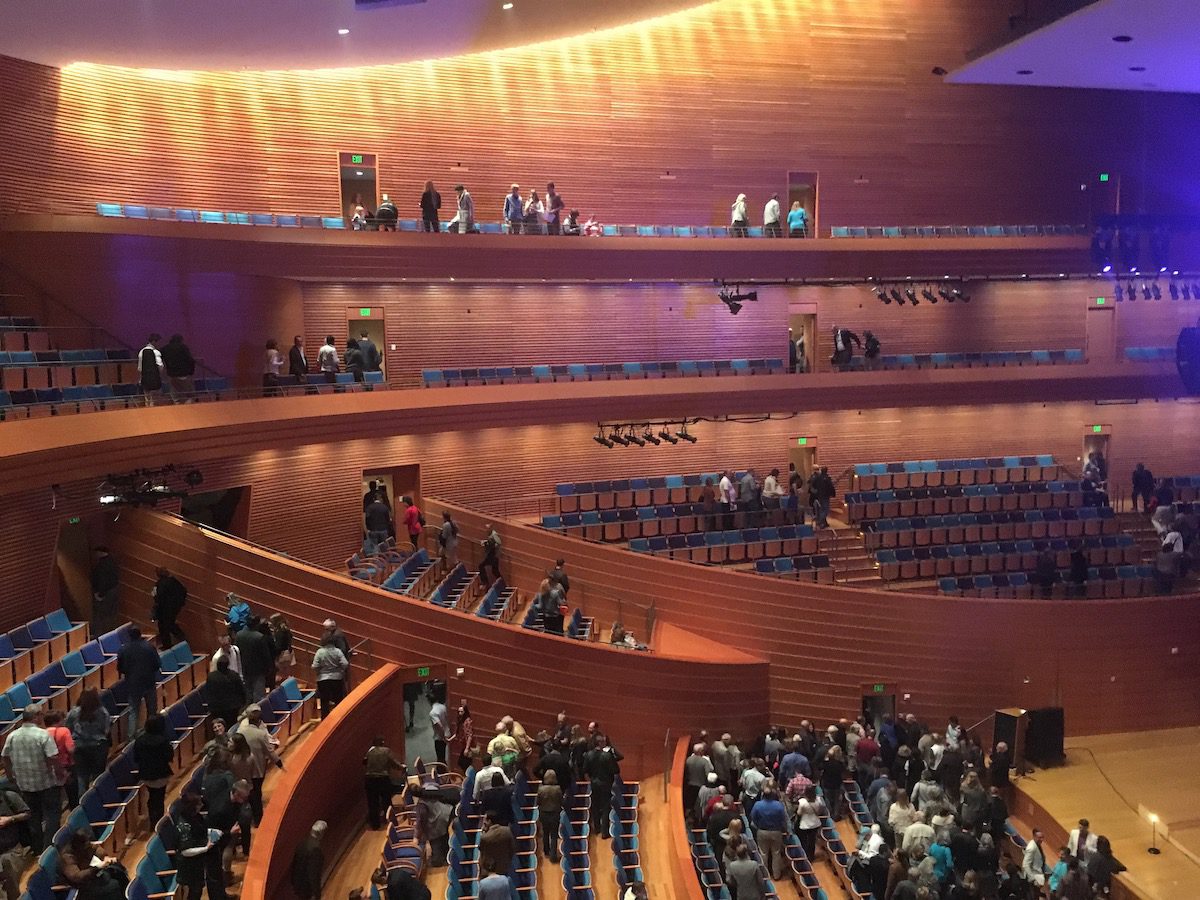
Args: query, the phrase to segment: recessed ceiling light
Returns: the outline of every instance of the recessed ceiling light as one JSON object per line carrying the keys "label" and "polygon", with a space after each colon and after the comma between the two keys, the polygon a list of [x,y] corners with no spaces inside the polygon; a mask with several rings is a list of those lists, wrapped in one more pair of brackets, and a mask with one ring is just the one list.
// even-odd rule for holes
{"label": "recessed ceiling light", "polygon": [[347,28],[339,28],[337,32],[339,35],[344,36],[348,35],[351,31]]}
{"label": "recessed ceiling light", "polygon": [[502,4],[502,10],[510,10],[514,7],[514,3],[510,2],[506,2]]}
{"label": "recessed ceiling light", "polygon": [[1142,66],[1133,66],[1129,67],[1129,71],[1134,72],[1142,72],[1146,71],[1146,67]]}
{"label": "recessed ceiling light", "polygon": [[1029,69],[1016,70],[1018,75],[1032,75],[1034,70]]}
{"label": "recessed ceiling light", "polygon": [[1128,35],[1117,35],[1112,38],[1113,42],[1124,43],[1129,43],[1134,39]]}

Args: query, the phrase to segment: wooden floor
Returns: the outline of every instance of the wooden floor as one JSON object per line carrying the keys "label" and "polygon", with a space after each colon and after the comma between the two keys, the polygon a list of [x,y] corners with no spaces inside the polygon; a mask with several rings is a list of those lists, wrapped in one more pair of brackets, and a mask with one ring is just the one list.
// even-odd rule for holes
{"label": "wooden floor", "polygon": [[[1067,738],[1067,765],[1036,771],[1018,780],[1018,787],[1069,831],[1080,818],[1088,818],[1093,832],[1109,837],[1116,857],[1130,869],[1125,877],[1144,897],[1165,900],[1200,897],[1200,770],[1196,769],[1194,752],[1200,744],[1200,727]],[[1151,838],[1150,812],[1160,817],[1158,844],[1163,850],[1159,856],[1148,854]]]}
{"label": "wooden floor", "polygon": [[[642,782],[639,815],[642,869],[650,897],[659,900],[669,900],[672,896],[670,876],[667,869],[671,845],[669,829],[674,823],[675,810],[667,810],[662,776],[655,776]],[[365,831],[339,862],[327,880],[324,895],[333,898],[345,897],[353,887],[367,887],[371,871],[379,864],[384,832]],[[591,869],[597,900],[619,900],[610,842],[593,837],[590,842]],[[539,898],[546,900],[565,900],[560,866],[539,857],[537,888]],[[842,891],[827,861],[819,861],[814,867],[822,886],[831,898],[842,896]],[[428,869],[426,884],[435,900],[445,897],[448,869]],[[776,883],[781,900],[799,900],[800,895],[791,880]]]}

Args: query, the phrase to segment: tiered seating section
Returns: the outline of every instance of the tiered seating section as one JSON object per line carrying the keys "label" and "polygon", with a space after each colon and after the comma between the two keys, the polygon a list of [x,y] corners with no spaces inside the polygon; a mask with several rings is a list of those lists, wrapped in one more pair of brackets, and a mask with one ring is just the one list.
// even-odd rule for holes
{"label": "tiered seating section", "polygon": [[855,490],[862,491],[907,488],[1037,481],[1049,481],[1058,477],[1058,468],[1051,454],[984,458],[950,459],[856,464],[854,468]]}
{"label": "tiered seating section", "polygon": [[832,238],[893,238],[916,237],[924,238],[945,237],[987,237],[991,238],[1006,237],[1067,236],[1087,234],[1088,228],[1082,225],[990,225],[984,226],[948,225],[944,226],[833,226],[830,233]]}
{"label": "tiered seating section", "polygon": [[[135,351],[127,348],[52,349],[49,334],[38,329],[37,320],[27,317],[0,317],[0,371],[2,375],[0,394],[0,418],[13,419],[41,415],[62,415],[125,407],[142,403],[142,391],[139,385]],[[195,378],[196,398],[216,398],[230,389],[226,378]]]}
{"label": "tiered seating section", "polygon": [[[693,862],[701,885],[708,900],[731,900],[731,893],[721,878],[719,865],[704,828],[689,829],[689,837]],[[752,859],[758,862],[763,894],[767,900],[778,900],[778,894],[765,866],[753,835],[749,820],[743,811],[741,816],[744,828],[743,832]],[[804,851],[800,850],[801,857]]]}
{"label": "tiered seating section", "polygon": [[1083,349],[1066,349],[1062,350],[1037,350],[964,353],[956,352],[880,355],[869,368],[866,359],[860,356],[853,357],[847,365],[836,366],[841,371],[856,371],[868,368],[892,370],[909,369],[980,367],[1073,364],[1085,363],[1085,355]]}
{"label": "tiered seating section", "polygon": [[476,613],[481,617],[500,622],[508,622],[514,617],[520,601],[516,590],[507,586],[502,579],[497,579],[491,585],[481,601]]}
{"label": "tiered seating section", "polygon": [[[473,795],[476,774],[473,767],[467,769],[458,808],[451,824],[446,900],[464,900],[476,896],[479,877],[479,839],[482,817]],[[519,900],[537,900],[537,807],[534,797],[533,784],[521,770],[513,780],[513,820],[511,828],[518,847],[508,874],[513,896]],[[566,853],[564,842],[564,870]]]}
{"label": "tiered seating section", "polygon": [[1064,538],[959,544],[878,550],[875,554],[883,581],[944,576],[1008,572],[1031,572],[1036,565],[1038,555],[1046,550],[1054,553],[1057,565],[1067,567],[1072,547],[1076,544],[1082,548],[1090,563],[1097,566],[1139,563],[1139,550],[1135,538],[1129,534],[1101,536],[1091,536],[1069,540]]}
{"label": "tiered seating section", "polygon": [[615,780],[613,786],[609,824],[613,861],[619,893],[622,897],[631,883],[644,881],[640,858],[638,813],[640,784],[636,782],[625,782],[619,775]]}
{"label": "tiered seating section", "polygon": [[1118,534],[1120,526],[1110,506],[1085,506],[1079,507],[1010,510],[993,513],[973,513],[879,519],[867,523],[864,529],[864,542],[867,549],[919,546],[1012,539],[1074,537]]}
{"label": "tiered seating section", "polygon": [[[1089,599],[1132,597],[1151,595],[1155,592],[1154,567],[1147,565],[1124,565],[1119,567],[1111,566],[1089,567],[1086,581],[1081,594],[1070,581],[1068,571],[1062,570],[1058,572],[1050,594],[1053,599],[1085,597]],[[969,597],[994,598],[1025,598],[1042,596],[1040,586],[1033,585],[1026,572],[1015,572],[1010,574],[982,575],[940,578],[938,582],[939,593]]]}
{"label": "tiered seating section", "polygon": [[[598,637],[595,627],[594,619],[583,615],[581,609],[576,607],[564,623],[564,635],[573,639],[586,641]],[[526,614],[521,626],[527,629],[545,632],[545,627],[542,614],[532,604]]]}
{"label": "tiered seating section", "polygon": [[686,360],[658,362],[584,363],[457,369],[427,369],[422,371],[422,382],[425,387],[444,387],[497,384],[521,384],[640,379],[674,377],[707,377],[764,374],[780,374],[786,372],[784,360],[776,359]]}
{"label": "tiered seating section", "polygon": [[564,790],[563,805],[563,814],[560,818],[560,865],[563,873],[562,886],[568,900],[595,900],[590,871],[591,866],[589,850],[591,787],[589,782],[574,782]]}

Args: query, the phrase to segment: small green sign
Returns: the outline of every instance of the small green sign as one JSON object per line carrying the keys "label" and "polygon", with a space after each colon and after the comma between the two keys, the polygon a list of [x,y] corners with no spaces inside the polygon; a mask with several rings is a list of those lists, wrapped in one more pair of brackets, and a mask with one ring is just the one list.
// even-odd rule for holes
{"label": "small green sign", "polygon": [[421,678],[425,678],[429,676],[431,671],[430,667],[424,666],[426,667],[417,667],[417,676]]}
{"label": "small green sign", "polygon": [[1101,183],[1105,183],[1109,182],[1110,178],[1109,173],[1100,173],[1099,180]]}
{"label": "small green sign", "polygon": [[68,523],[73,525],[81,523],[81,517],[77,516],[69,517]]}
{"label": "small green sign", "polygon": [[359,313],[360,317],[368,318],[371,316],[372,310],[371,308],[360,308]]}
{"label": "small green sign", "polygon": [[[352,154],[351,158],[352,164],[363,164],[363,154]],[[1107,180],[1107,175],[1101,176],[1102,180]]]}
{"label": "small green sign", "polygon": [[881,683],[877,683],[873,685],[873,692],[877,694],[882,694],[885,690],[885,684]]}
{"label": "small green sign", "polygon": [[1106,297],[1096,297],[1096,305],[1101,306],[1106,305]]}
{"label": "small green sign", "polygon": [[1093,433],[1102,433],[1103,425],[1093,425],[1092,428]]}
{"label": "small green sign", "polygon": [[797,441],[799,446],[806,446],[808,442],[808,437],[799,437]]}

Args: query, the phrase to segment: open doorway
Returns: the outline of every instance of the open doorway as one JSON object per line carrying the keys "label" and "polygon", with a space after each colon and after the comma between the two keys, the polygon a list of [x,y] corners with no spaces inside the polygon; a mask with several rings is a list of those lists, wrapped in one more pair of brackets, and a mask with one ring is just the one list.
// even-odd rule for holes
{"label": "open doorway", "polygon": [[[412,497],[417,507],[421,509],[420,476],[420,465],[402,465],[391,467],[363,470],[361,480],[364,513],[371,494],[377,492],[392,511],[392,536],[397,537],[397,522],[403,521],[402,497],[408,496]],[[398,536],[398,544],[403,547],[409,546],[407,533]],[[364,518],[361,523],[364,535],[366,534]]]}
{"label": "open doorway", "polygon": [[181,517],[197,524],[210,527],[240,538],[248,538],[249,525],[251,486],[240,486],[223,490],[193,493],[181,500]]}
{"label": "open doorway", "polygon": [[817,454],[818,450],[816,437],[809,435],[794,437],[789,446],[789,463],[793,464],[806,485],[811,474],[818,466]]}
{"label": "open doorway", "polygon": [[1101,476],[1099,487],[1106,490],[1107,474],[1111,434],[1111,426],[1098,424],[1088,426],[1083,434],[1082,447],[1082,452],[1079,463],[1081,473],[1087,465],[1092,453],[1097,453],[1096,461],[1101,470]]}
{"label": "open doorway", "polygon": [[362,205],[369,216],[373,218],[378,192],[377,158],[375,154],[340,152],[339,157],[340,190],[342,214],[348,225],[357,205]]}
{"label": "open doorway", "polygon": [[818,212],[817,195],[818,175],[814,172],[788,172],[788,211],[794,203],[798,201],[806,213],[806,229],[804,237],[817,237],[817,216]]}
{"label": "open doorway", "polygon": [[863,715],[867,723],[872,725],[878,734],[885,715],[895,718],[896,706],[896,691],[894,686],[886,683],[874,683],[862,685],[862,707]]}
{"label": "open doorway", "polygon": [[1100,298],[1094,298],[1089,303],[1086,315],[1086,346],[1085,357],[1088,364],[1116,362],[1116,331],[1115,322],[1116,316],[1115,307]]}
{"label": "open doorway", "polygon": [[405,761],[411,772],[416,772],[415,763],[419,758],[423,763],[436,762],[447,763],[447,748],[443,739],[453,733],[456,716],[452,716],[448,708],[448,690],[446,681],[431,667],[417,667],[416,673],[425,673],[423,680],[406,681],[403,686],[405,728]]}
{"label": "open doorway", "polygon": [[[383,308],[371,307],[347,307],[347,338],[360,340],[364,331],[378,352],[379,370],[384,372],[386,378],[386,332]],[[368,359],[368,371],[372,370]]]}
{"label": "open doorway", "polygon": [[791,343],[789,362],[792,372],[800,374],[814,371],[816,332],[816,316],[815,312],[789,312],[789,339]]}

